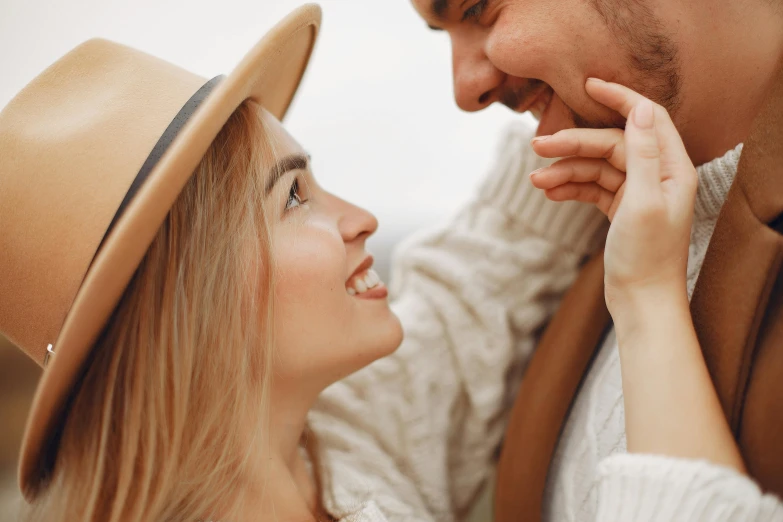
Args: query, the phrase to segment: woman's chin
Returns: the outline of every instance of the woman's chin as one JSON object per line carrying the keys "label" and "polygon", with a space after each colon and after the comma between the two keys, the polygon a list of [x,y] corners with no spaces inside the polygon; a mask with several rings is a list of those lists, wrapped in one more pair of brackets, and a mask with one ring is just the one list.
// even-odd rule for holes
{"label": "woman's chin", "polygon": [[389,355],[395,352],[401,345],[404,337],[404,333],[400,319],[397,316],[394,312],[390,310],[389,327],[388,342],[386,345],[388,351],[381,356]]}
{"label": "woman's chin", "polygon": [[366,339],[367,353],[374,356],[373,361],[391,354],[395,352],[401,344],[404,336],[401,322],[391,309],[388,309],[388,316],[374,324],[371,332],[366,335]]}
{"label": "woman's chin", "polygon": [[356,353],[359,354],[358,361],[362,366],[352,369],[351,373],[359,370],[371,364],[377,360],[392,354],[401,346],[404,335],[402,326],[398,317],[388,308],[388,315],[381,320],[373,321],[372,326],[366,329],[361,335],[362,342],[358,343],[359,336],[355,337],[354,343],[357,343],[356,349]]}

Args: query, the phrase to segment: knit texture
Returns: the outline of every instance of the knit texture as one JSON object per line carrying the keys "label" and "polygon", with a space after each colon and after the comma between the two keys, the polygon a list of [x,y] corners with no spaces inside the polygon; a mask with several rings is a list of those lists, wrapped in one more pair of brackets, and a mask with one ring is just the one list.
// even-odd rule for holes
{"label": "knit texture", "polygon": [[[544,505],[544,521],[585,521],[594,519],[598,500],[597,475],[599,462],[607,456],[626,452],[625,425],[620,360],[615,336],[612,330],[598,353],[579,391],[558,444],[549,474]],[[735,175],[742,147],[742,144],[721,157],[697,168],[698,183],[687,271],[687,289],[690,298],[720,211]]]}
{"label": "knit texture", "polygon": [[[464,518],[492,472],[514,395],[541,330],[576,277],[581,261],[601,244],[609,224],[594,207],[576,202],[552,203],[529,182],[529,172],[546,164],[529,147],[532,130],[518,123],[505,134],[496,164],[479,190],[477,198],[444,225],[415,235],[400,246],[394,260],[390,292],[393,308],[404,324],[405,340],[397,351],[325,390],[310,413],[309,423],[319,440],[324,506],[334,517],[353,521],[452,521]],[[615,387],[583,388],[579,398],[587,414],[584,421],[575,422],[577,412],[571,417],[558,454],[574,453],[573,463],[555,465],[548,501],[550,520],[592,520],[596,516],[600,459],[624,449],[621,393],[618,367]],[[596,364],[591,372],[592,379],[612,383],[616,377]],[[718,209],[725,193],[714,198],[711,193],[704,197],[704,206]],[[563,499],[568,504],[555,511],[551,503]],[[578,438],[593,438],[584,450]],[[605,443],[617,439],[623,444]]]}
{"label": "knit texture", "polygon": [[599,467],[600,484],[598,521],[605,522],[778,522],[783,521],[783,504],[772,495],[763,495],[756,484],[732,470],[705,462],[643,455],[618,455],[602,462]]}

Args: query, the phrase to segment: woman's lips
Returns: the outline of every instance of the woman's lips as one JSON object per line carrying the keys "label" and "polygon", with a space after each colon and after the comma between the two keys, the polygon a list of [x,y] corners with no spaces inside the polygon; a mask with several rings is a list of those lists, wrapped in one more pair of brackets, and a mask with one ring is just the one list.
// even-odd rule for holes
{"label": "woman's lips", "polygon": [[385,299],[388,295],[388,290],[386,286],[381,282],[376,286],[362,293],[356,294],[355,297],[359,299]]}

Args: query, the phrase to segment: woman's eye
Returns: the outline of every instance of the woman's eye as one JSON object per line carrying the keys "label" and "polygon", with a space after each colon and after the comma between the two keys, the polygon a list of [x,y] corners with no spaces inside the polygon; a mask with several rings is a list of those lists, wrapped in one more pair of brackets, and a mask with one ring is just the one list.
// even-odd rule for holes
{"label": "woman's eye", "polygon": [[295,179],[290,188],[288,198],[285,207],[285,211],[290,210],[298,207],[304,202],[300,194],[299,185],[298,179]]}
{"label": "woman's eye", "polygon": [[463,13],[462,22],[468,21],[479,22],[483,13],[488,5],[488,0],[481,0],[469,8]]}

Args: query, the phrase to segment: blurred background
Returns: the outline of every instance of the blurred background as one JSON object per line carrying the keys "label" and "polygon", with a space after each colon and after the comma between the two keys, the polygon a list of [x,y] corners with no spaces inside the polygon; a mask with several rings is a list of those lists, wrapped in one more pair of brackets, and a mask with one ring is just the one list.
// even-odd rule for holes
{"label": "blurred background", "polygon": [[[285,123],[289,130],[312,155],[315,174],[327,189],[376,213],[381,227],[369,244],[382,276],[387,275],[389,254],[400,238],[421,227],[444,220],[469,198],[489,166],[501,131],[513,119],[530,119],[496,106],[477,114],[462,114],[453,101],[449,40],[446,34],[429,31],[406,0],[320,0],[325,16],[313,61]],[[26,83],[63,54],[86,39],[99,35],[151,53],[208,78],[229,71],[262,34],[303,0],[133,0],[0,0],[0,106],[4,106]],[[40,371],[0,336],[0,520],[10,520],[18,499],[15,482],[16,455],[30,398]],[[474,515],[474,521],[488,520],[487,496]]]}

